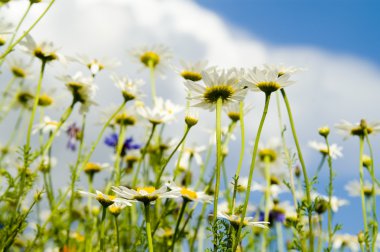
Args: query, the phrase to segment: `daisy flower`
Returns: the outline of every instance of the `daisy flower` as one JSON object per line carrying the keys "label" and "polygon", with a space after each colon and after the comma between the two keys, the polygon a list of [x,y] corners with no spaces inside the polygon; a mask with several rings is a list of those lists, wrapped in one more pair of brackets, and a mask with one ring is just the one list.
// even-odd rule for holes
{"label": "daisy flower", "polygon": [[54,157],[50,157],[46,155],[47,156],[40,156],[36,161],[37,165],[37,169],[43,173],[48,172],[54,167],[57,165],[57,159]]}
{"label": "daisy flower", "polygon": [[[313,149],[318,151],[319,152],[323,155],[328,155],[328,149],[326,144],[321,142],[311,141],[310,143],[309,141],[309,146]],[[342,153],[342,147],[337,145],[338,144],[332,144],[329,146],[330,154],[331,158],[336,159],[343,156]]]}
{"label": "daisy flower", "polygon": [[289,80],[290,76],[288,73],[282,74],[284,75],[279,76],[279,73],[275,70],[268,71],[267,69],[261,70],[256,67],[252,69],[245,72],[245,76],[243,78],[242,83],[250,88],[254,91],[261,91],[269,95],[273,92],[283,88],[290,85],[295,82]]}
{"label": "daisy flower", "polygon": [[141,87],[144,83],[142,79],[137,79],[135,80],[131,79],[127,76],[120,77],[115,74],[111,75],[112,80],[115,84],[118,89],[122,92],[123,98],[127,101],[128,101],[140,98],[142,95],[141,91]]}
{"label": "daisy flower", "polygon": [[24,108],[28,110],[31,110],[33,106],[34,98],[34,94],[31,90],[30,87],[27,87],[23,86],[23,87],[15,92],[13,96],[13,102],[11,103],[13,108]]}
{"label": "daisy flower", "polygon": [[341,250],[345,248],[349,248],[352,251],[359,251],[359,244],[357,240],[357,236],[356,235],[344,234],[335,234],[334,236],[332,248],[336,250]]}
{"label": "daisy flower", "polygon": [[108,207],[108,209],[112,215],[116,216],[116,217],[120,214],[122,209],[123,209],[127,206],[131,206],[131,204],[127,201],[117,201],[115,202],[111,205]]}
{"label": "daisy flower", "polygon": [[[0,21],[0,47],[4,45],[6,42],[7,35],[12,33],[12,29],[13,25],[11,23],[5,22],[3,18],[1,18]],[[1,7],[1,3],[0,5]]]}
{"label": "daisy flower", "polygon": [[81,103],[80,112],[82,114],[88,112],[90,105],[96,105],[96,102],[93,100],[96,92],[97,88],[93,82],[93,78],[88,78],[83,76],[81,72],[79,72],[72,76],[70,75],[59,77],[60,80],[64,81],[67,88],[73,95],[73,101]]}
{"label": "daisy flower", "polygon": [[[273,184],[271,183],[269,187],[271,197],[278,198],[278,195],[281,193],[287,192],[289,191],[286,187],[278,185],[279,184]],[[251,191],[258,191],[264,193],[266,192],[266,185],[258,183],[259,182],[253,182],[251,186]]]}
{"label": "daisy flower", "polygon": [[173,191],[179,191],[183,199],[187,201],[201,202],[204,203],[210,203],[213,201],[213,197],[208,195],[204,192],[203,191],[199,191],[197,192],[191,189],[183,187],[179,187],[173,182],[168,182],[166,185]]}
{"label": "daisy flower", "polygon": [[45,62],[48,62],[56,60],[64,60],[64,57],[58,53],[52,42],[47,42],[45,41],[38,44],[35,41],[29,34],[25,36],[25,39],[20,42],[20,44],[23,48],[24,51],[36,57]]}
{"label": "daisy flower", "polygon": [[24,79],[28,77],[31,77],[32,73],[31,69],[31,65],[27,63],[21,58],[16,58],[12,56],[8,56],[6,59],[6,61],[12,73],[15,78],[19,78]]}
{"label": "daisy flower", "polygon": [[280,76],[286,74],[292,74],[300,71],[304,71],[305,70],[304,68],[300,68],[291,66],[286,66],[281,64],[279,65],[274,65],[264,64],[264,69],[268,71],[269,72],[277,72],[278,76]]}
{"label": "daisy flower", "polygon": [[194,158],[198,166],[203,164],[202,156],[201,155],[199,155],[207,149],[206,146],[201,146],[193,144],[193,146],[186,146],[183,153],[182,158],[187,161]]}
{"label": "daisy flower", "polygon": [[[349,204],[349,201],[344,199],[341,199],[335,196],[332,196],[331,201],[331,208],[333,212],[337,212],[339,209],[341,207]],[[329,201],[329,197],[325,195],[322,195],[316,192],[312,192],[311,195],[312,200],[315,200],[316,198],[320,198],[326,201],[327,202]]]}
{"label": "daisy flower", "polygon": [[[104,207],[108,207],[114,203],[116,198],[116,196],[108,195],[104,194],[101,192],[97,190],[96,189],[96,194],[88,192],[82,191],[78,191],[80,194],[94,198]],[[133,205],[129,202],[125,201],[126,204],[130,206]]]}
{"label": "daisy flower", "polygon": [[204,71],[203,70],[202,75],[203,85],[197,82],[189,80],[185,81],[185,85],[189,94],[187,98],[196,102],[193,106],[201,107],[207,109],[211,111],[215,109],[218,98],[222,99],[223,106],[233,102],[238,102],[244,100],[247,90],[244,85],[241,84],[235,70],[225,70],[218,72],[215,70],[209,73]]}
{"label": "daisy flower", "polygon": [[[49,134],[53,132],[57,129],[59,125],[59,121],[55,121],[53,120],[48,116],[44,116],[43,120],[44,121],[34,126],[34,128],[32,132],[32,134],[37,134],[35,133],[41,132],[45,134]],[[57,133],[57,137],[60,133],[60,132],[59,130]],[[61,129],[64,129],[64,127],[61,127]]]}
{"label": "daisy flower", "polygon": [[186,80],[194,81],[194,82],[202,80],[202,71],[206,71],[207,72],[212,70],[214,68],[207,67],[208,63],[208,61],[199,61],[192,63],[181,60],[180,63],[181,67],[175,71],[179,74]]}
{"label": "daisy flower", "polygon": [[359,123],[353,124],[347,121],[341,121],[341,123],[335,125],[335,126],[339,131],[342,134],[348,136],[354,135],[355,136],[364,136],[366,130],[366,134],[370,135],[371,134],[375,134],[380,132],[380,122],[366,122],[363,118]]}
{"label": "daisy flower", "polygon": [[94,76],[99,72],[104,69],[112,69],[120,65],[119,61],[115,59],[103,58],[98,59],[89,57],[89,56],[83,54],[79,54],[76,56],[72,57],[68,57],[69,60],[79,63],[83,65],[88,68],[93,76]]}
{"label": "daisy flower", "polygon": [[[220,218],[224,219],[229,221],[232,226],[236,229],[238,228],[241,220],[241,216],[237,215],[229,215],[225,213],[221,212],[218,212],[217,217]],[[254,227],[258,227],[266,229],[268,228],[269,222],[261,221],[254,221],[254,217],[245,217],[243,221],[243,227],[247,226]]]}
{"label": "daisy flower", "polygon": [[[228,117],[234,122],[236,122],[240,120],[240,104],[238,103],[230,103],[224,107],[224,110]],[[244,106],[243,110],[244,116],[252,110],[252,106],[250,105],[248,106]]]}
{"label": "daisy flower", "polygon": [[[361,189],[360,182],[358,181],[350,181],[349,183],[345,185],[345,189],[348,193],[351,197],[360,196]],[[364,195],[370,197],[372,194],[372,183],[369,181],[364,181],[363,185]],[[375,193],[376,195],[380,195],[380,187],[377,185],[375,185]]]}
{"label": "daisy flower", "polygon": [[199,113],[193,109],[188,109],[186,112],[185,118],[185,122],[189,128],[197,124],[199,120]]}
{"label": "daisy flower", "polygon": [[169,100],[165,101],[161,98],[159,96],[156,100],[155,106],[153,108],[145,107],[147,106],[137,104],[137,108],[136,109],[139,114],[153,124],[159,124],[169,122],[174,120],[175,118],[175,114],[182,110],[182,107],[174,104]]}
{"label": "daisy flower", "polygon": [[164,71],[167,66],[169,61],[172,57],[171,50],[170,52],[169,48],[163,45],[154,45],[152,46],[146,46],[134,49],[131,52],[134,58],[139,62],[145,67],[148,68],[152,68],[154,69],[162,75]]}
{"label": "daisy flower", "polygon": [[178,191],[169,191],[167,190],[167,186],[162,186],[161,188],[157,189],[156,188],[152,186],[144,187],[138,187],[136,190],[127,188],[128,187],[121,186],[117,187],[113,186],[112,189],[117,195],[123,199],[143,202],[145,204],[155,204],[155,201],[160,198],[177,198],[181,196],[181,193]]}

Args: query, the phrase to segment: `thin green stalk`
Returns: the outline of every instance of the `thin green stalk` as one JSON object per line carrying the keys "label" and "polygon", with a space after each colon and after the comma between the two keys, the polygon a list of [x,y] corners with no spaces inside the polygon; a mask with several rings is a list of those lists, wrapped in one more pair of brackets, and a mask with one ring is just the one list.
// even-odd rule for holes
{"label": "thin green stalk", "polygon": [[99,225],[101,225],[100,229],[101,227],[100,234],[100,251],[106,251],[105,248],[105,220],[107,211],[107,207],[104,207],[103,205],[102,209],[102,213],[101,224]]}
{"label": "thin green stalk", "polygon": [[9,92],[9,91],[16,79],[15,75],[14,77],[13,75],[12,77],[9,81],[5,87],[4,91],[3,89],[2,97],[0,103],[0,108],[3,108],[4,104],[4,102]]}
{"label": "thin green stalk", "polygon": [[115,227],[116,232],[117,244],[117,252],[121,251],[120,250],[120,239],[119,230],[119,226],[116,214],[114,217]]}
{"label": "thin green stalk", "polygon": [[314,250],[314,237],[313,230],[312,215],[312,211],[311,207],[312,205],[310,191],[310,185],[305,163],[303,157],[302,153],[295,128],[294,122],[290,106],[287,96],[284,89],[281,89],[281,93],[286,106],[290,124],[293,136],[297,151],[299,160],[300,161],[306,189],[306,198],[308,207],[308,211],[309,233],[309,239],[310,251],[313,252]]}
{"label": "thin green stalk", "polygon": [[157,124],[152,124],[152,129],[149,137],[147,142],[142,150],[142,154],[140,160],[139,160],[136,172],[135,172],[132,184],[133,188],[137,185],[138,176],[140,172],[142,162],[144,161],[146,153],[150,143],[155,131]]}
{"label": "thin green stalk", "polygon": [[286,129],[284,124],[283,123],[281,110],[280,103],[280,97],[279,92],[276,92],[276,102],[278,115],[280,131],[281,131],[281,138],[284,151],[285,157],[287,161],[288,171],[289,169],[290,187],[291,191],[293,200],[294,208],[297,209],[298,205],[296,196],[295,191],[295,184],[294,179],[293,166],[292,159],[290,155],[289,150],[287,147],[287,145],[285,137],[285,131]]}
{"label": "thin green stalk", "polygon": [[325,136],[325,141],[327,148],[327,152],[328,154],[323,156],[326,157],[327,155],[327,159],[329,168],[329,179],[328,198],[328,207],[329,205],[327,212],[328,210],[328,247],[331,251],[332,245],[333,235],[334,235],[332,227],[332,207],[331,205],[333,193],[333,176],[334,178],[332,163],[332,159],[330,151],[330,147],[329,143],[328,138],[329,137]]}
{"label": "thin green stalk", "polygon": [[318,216],[319,230],[319,235],[318,240],[317,251],[320,252],[322,251],[323,239],[322,221],[322,215],[319,214]]}
{"label": "thin green stalk", "polygon": [[151,230],[150,215],[150,204],[148,203],[144,203],[145,211],[146,228],[146,232],[148,241],[149,252],[153,252],[153,246]]}
{"label": "thin green stalk", "polygon": [[378,227],[377,213],[376,194],[376,186],[375,188],[376,180],[374,167],[374,158],[372,146],[368,136],[368,134],[366,131],[365,137],[370,154],[371,162],[369,169],[372,182],[372,193],[371,197],[372,201],[372,210],[374,225],[372,235],[372,251],[375,251],[376,241],[377,243]]}
{"label": "thin green stalk", "polygon": [[364,137],[362,136],[359,137],[360,142],[359,143],[360,147],[359,152],[359,165],[360,183],[360,187],[361,185],[360,192],[361,198],[362,212],[364,228],[365,235],[366,235],[370,234],[368,232],[367,213],[365,201],[364,187],[363,176],[364,178],[363,169],[363,162],[364,142]]}
{"label": "thin green stalk", "polygon": [[[270,189],[271,185],[270,176],[270,158],[267,154],[264,158],[264,172],[266,183],[266,188],[264,196],[265,198],[264,203],[265,201],[264,216],[264,221],[268,222],[269,220],[269,210],[271,193]],[[264,232],[262,243],[262,247],[261,251],[266,251],[266,249],[268,242],[268,230],[266,229],[262,232]],[[249,190],[250,186],[246,189]]]}
{"label": "thin green stalk", "polygon": [[[249,176],[247,188],[251,188],[251,185],[253,174],[255,167],[256,160],[258,149],[258,145],[263,127],[268,110],[270,99],[270,93],[268,93],[265,98],[265,102],[264,109],[262,115],[257,133],[255,138],[255,142],[252,157],[249,174]],[[246,215],[247,208],[250,196],[250,191],[252,190],[247,190],[241,216],[241,219],[239,225],[238,230],[236,234],[235,242],[233,246],[233,251],[236,251],[237,247],[240,242],[240,237],[244,219]]]}
{"label": "thin green stalk", "polygon": [[176,225],[174,235],[173,234],[172,246],[171,251],[174,252],[174,249],[178,232],[179,230],[180,223],[183,217],[188,201],[185,199],[184,198],[183,202],[179,215]]}
{"label": "thin green stalk", "polygon": [[283,251],[284,245],[283,241],[282,228],[282,224],[281,222],[277,222],[275,223],[276,229],[277,244],[278,252],[283,252],[284,250]]}
{"label": "thin green stalk", "polygon": [[200,178],[197,182],[194,188],[196,190],[198,189],[201,184],[201,183],[206,182],[203,179],[205,173],[205,169],[208,165],[209,161],[211,157],[212,150],[212,146],[211,144],[208,148],[206,156],[206,158],[205,162],[201,165],[200,169],[200,173],[199,178]]}
{"label": "thin green stalk", "polygon": [[116,150],[116,156],[114,164],[114,166],[116,174],[116,186],[119,186],[121,181],[121,174],[120,161],[120,157],[122,150],[125,136],[126,130],[126,126],[122,125],[120,125],[119,137],[118,138]]}
{"label": "thin green stalk", "polygon": [[317,177],[319,174],[322,168],[324,163],[326,160],[326,156],[327,155],[323,154],[322,155],[320,162],[318,166],[315,174],[314,177]]}
{"label": "thin green stalk", "polygon": [[238,165],[236,170],[234,179],[235,179],[234,183],[234,187],[232,201],[231,212],[232,210],[232,215],[234,215],[235,209],[235,204],[237,192],[238,184],[241,168],[243,163],[245,148],[245,138],[244,119],[244,102],[240,102],[240,125],[241,141],[241,145],[239,157]]}
{"label": "thin green stalk", "polygon": [[153,101],[153,104],[157,103],[156,102],[156,89],[155,72],[155,68],[152,63],[154,62],[150,61],[149,62],[149,66],[150,76],[151,92],[152,97]]}
{"label": "thin green stalk", "polygon": [[216,156],[216,177],[215,190],[214,197],[213,218],[213,222],[215,226],[217,218],[218,199],[219,195],[220,179],[220,170],[222,162],[222,155],[221,134],[221,115],[222,105],[223,101],[221,97],[217,99],[216,108],[216,143],[217,147]]}
{"label": "thin green stalk", "polygon": [[158,176],[157,175],[156,183],[156,187],[158,187],[160,182],[161,177],[164,172],[165,169],[173,156],[177,151],[178,149],[182,144],[186,138],[191,127],[186,126],[185,132],[183,136],[175,148],[170,155],[165,161],[164,165],[163,166],[160,170],[160,172]]}
{"label": "thin green stalk", "polygon": [[12,44],[8,47],[6,51],[0,56],[0,67],[3,63],[5,58],[13,49],[26,35],[30,33],[30,32],[38,23],[45,15],[51,7],[55,1],[56,0],[51,0],[51,1],[45,9],[32,25]]}
{"label": "thin green stalk", "polygon": [[40,74],[37,86],[36,94],[35,94],[33,106],[31,115],[27,131],[27,136],[25,148],[28,149],[30,148],[31,134],[35,116],[37,110],[40,93],[41,90],[43,77],[46,64],[46,61],[42,61],[41,66]]}

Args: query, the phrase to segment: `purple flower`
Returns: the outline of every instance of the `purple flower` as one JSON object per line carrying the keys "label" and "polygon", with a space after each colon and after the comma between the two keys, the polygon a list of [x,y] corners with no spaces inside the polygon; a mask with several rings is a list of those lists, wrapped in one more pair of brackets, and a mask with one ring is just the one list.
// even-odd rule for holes
{"label": "purple flower", "polygon": [[[121,157],[125,156],[128,150],[138,149],[142,148],[140,144],[133,143],[134,141],[132,137],[128,137],[124,142],[120,155]],[[116,153],[116,151],[118,140],[118,134],[116,133],[112,133],[111,135],[105,138],[104,142],[106,145],[114,148]]]}
{"label": "purple flower", "polygon": [[79,138],[80,138],[79,136],[81,132],[81,129],[78,127],[77,127],[75,122],[71,124],[66,131],[67,136],[68,134],[69,139],[67,144],[67,148],[71,149],[69,150],[75,151],[76,149],[76,143]]}

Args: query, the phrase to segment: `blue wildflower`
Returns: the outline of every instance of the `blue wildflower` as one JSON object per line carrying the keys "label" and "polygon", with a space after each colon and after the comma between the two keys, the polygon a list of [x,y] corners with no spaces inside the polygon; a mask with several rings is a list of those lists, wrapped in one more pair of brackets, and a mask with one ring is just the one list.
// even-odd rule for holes
{"label": "blue wildflower", "polygon": [[[132,137],[129,137],[124,141],[122,149],[120,155],[121,157],[125,156],[128,150],[132,150],[139,149],[142,147],[140,144],[133,143],[134,141]],[[117,133],[112,133],[111,135],[105,138],[104,143],[108,146],[113,147],[115,150],[116,151],[118,141],[118,137],[119,138]]]}
{"label": "blue wildflower", "polygon": [[66,131],[66,132],[69,137],[69,139],[67,144],[67,148],[73,151],[77,150],[76,149],[76,142],[80,139],[81,131],[81,130],[78,126],[77,128],[75,121],[74,123],[70,125]]}

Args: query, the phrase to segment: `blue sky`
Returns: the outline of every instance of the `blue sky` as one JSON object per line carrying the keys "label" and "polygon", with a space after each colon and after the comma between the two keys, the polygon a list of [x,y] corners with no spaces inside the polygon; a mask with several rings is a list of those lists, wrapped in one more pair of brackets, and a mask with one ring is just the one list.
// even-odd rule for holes
{"label": "blue sky", "polygon": [[247,0],[242,1],[222,0],[197,0],[198,4],[208,8],[222,16],[226,21],[243,28],[267,42],[272,44],[291,45],[310,45],[336,52],[352,54],[367,59],[380,66],[380,46],[375,42],[380,40],[380,29],[377,28],[380,23],[380,1],[330,0],[320,0],[318,1],[306,0],[251,1]]}

